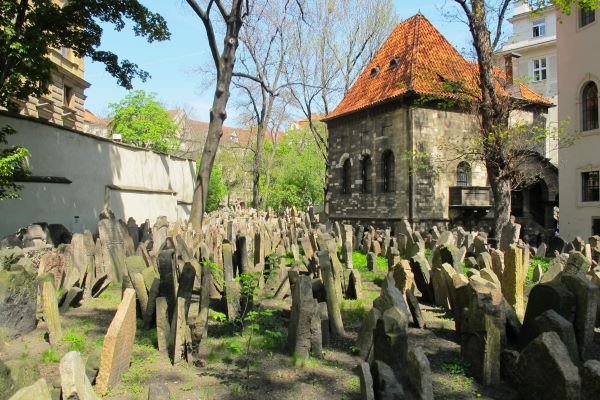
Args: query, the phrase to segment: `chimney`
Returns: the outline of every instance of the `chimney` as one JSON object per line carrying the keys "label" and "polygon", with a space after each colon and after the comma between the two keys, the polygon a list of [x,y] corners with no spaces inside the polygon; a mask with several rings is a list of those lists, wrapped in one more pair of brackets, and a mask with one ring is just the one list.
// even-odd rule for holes
{"label": "chimney", "polygon": [[508,53],[504,55],[505,65],[505,70],[507,82],[507,86],[513,85],[514,81],[514,77],[513,58],[520,58],[521,56],[520,54],[514,53]]}

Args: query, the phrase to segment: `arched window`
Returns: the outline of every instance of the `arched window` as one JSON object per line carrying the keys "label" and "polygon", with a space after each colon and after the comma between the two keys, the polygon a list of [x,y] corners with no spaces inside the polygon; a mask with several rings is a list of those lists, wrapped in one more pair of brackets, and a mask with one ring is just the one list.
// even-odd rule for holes
{"label": "arched window", "polygon": [[366,155],[361,161],[361,167],[362,189],[362,193],[371,193],[372,189],[372,176],[371,178],[372,170],[372,164],[370,156]]}
{"label": "arched window", "polygon": [[471,186],[471,169],[470,165],[466,162],[463,161],[458,164],[456,172],[456,181],[457,186]]}
{"label": "arched window", "polygon": [[393,192],[394,190],[395,164],[394,155],[391,150],[387,150],[383,153],[381,162],[382,162],[381,168],[382,174],[382,191],[386,193]]}
{"label": "arched window", "polygon": [[344,162],[343,166],[342,175],[342,189],[341,187],[342,194],[350,194],[351,190],[351,164],[350,159],[346,159]]}
{"label": "arched window", "polygon": [[596,84],[593,82],[588,82],[584,87],[582,93],[582,130],[585,131],[596,129],[599,127],[598,102],[598,90]]}

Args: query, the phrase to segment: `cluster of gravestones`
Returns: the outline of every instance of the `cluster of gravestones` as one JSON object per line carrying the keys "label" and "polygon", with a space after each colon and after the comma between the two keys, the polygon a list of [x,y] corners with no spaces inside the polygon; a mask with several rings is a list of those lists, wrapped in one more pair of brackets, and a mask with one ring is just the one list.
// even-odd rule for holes
{"label": "cluster of gravestones", "polygon": [[[364,362],[359,368],[364,399],[383,398],[400,398],[392,394],[404,388],[423,400],[432,398],[429,365],[421,349],[407,349],[406,331],[411,315],[415,326],[423,328],[418,301],[443,307],[453,313],[463,360],[477,380],[486,385],[498,384],[502,378],[517,387],[524,397],[534,399],[584,399],[597,397],[600,393],[600,361],[589,359],[595,328],[600,322],[600,269],[597,264],[600,259],[600,237],[591,237],[587,245],[580,237],[567,244],[558,236],[537,248],[531,247],[519,240],[520,225],[511,220],[503,229],[498,250],[490,246],[484,233],[464,231],[461,227],[440,233],[435,227],[427,233],[413,232],[407,221],[401,221],[393,238],[389,230],[379,231],[357,227],[356,231],[360,249],[368,253],[368,268],[373,268],[375,255],[387,256],[389,270],[381,291],[359,332],[358,347]],[[525,287],[530,259],[534,255],[551,257],[549,269],[544,273],[538,265],[534,272],[532,288],[525,303]],[[463,264],[469,268],[465,274]]]}

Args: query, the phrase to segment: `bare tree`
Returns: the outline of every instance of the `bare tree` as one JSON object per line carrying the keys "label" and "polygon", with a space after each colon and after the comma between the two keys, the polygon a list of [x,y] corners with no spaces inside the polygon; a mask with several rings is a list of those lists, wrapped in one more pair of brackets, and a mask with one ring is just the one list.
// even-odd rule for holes
{"label": "bare tree", "polygon": [[284,68],[288,60],[289,47],[288,28],[292,20],[299,18],[301,14],[295,5],[291,5],[289,1],[276,3],[265,0],[260,0],[253,3],[250,15],[243,27],[240,36],[241,47],[239,57],[240,62],[233,74],[235,86],[240,89],[247,100],[247,106],[250,110],[251,120],[256,126],[256,144],[252,175],[252,206],[257,209],[260,205],[260,188],[261,166],[263,161],[264,143],[265,135],[269,125],[277,97],[290,85],[285,79]]}
{"label": "bare tree", "polygon": [[[226,109],[230,94],[230,89],[239,41],[238,42],[239,33],[249,9],[249,0],[232,0],[228,11],[222,0],[207,0],[204,8],[195,0],[186,0],[192,9],[202,22],[206,32],[211,54],[217,73],[217,77],[206,142],[198,171],[196,186],[194,190],[193,201],[190,217],[191,224],[196,231],[200,231],[208,193],[208,186],[211,172],[220,141],[223,134],[223,125],[227,116]],[[225,26],[222,50],[218,46],[213,20],[215,13]]]}

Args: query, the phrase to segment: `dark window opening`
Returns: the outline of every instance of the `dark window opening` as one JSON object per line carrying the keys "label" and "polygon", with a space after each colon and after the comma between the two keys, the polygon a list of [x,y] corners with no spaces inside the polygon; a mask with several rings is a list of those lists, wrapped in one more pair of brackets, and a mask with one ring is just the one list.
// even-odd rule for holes
{"label": "dark window opening", "polygon": [[598,129],[598,90],[596,84],[593,82],[588,82],[585,86],[582,92],[582,130],[585,131],[596,129]]}
{"label": "dark window opening", "polygon": [[395,163],[393,151],[388,150],[383,153],[382,160],[382,191],[385,193],[393,192],[394,190]]}
{"label": "dark window opening", "polygon": [[580,27],[583,27],[590,24],[595,21],[595,10],[591,9],[581,9],[579,13],[580,19],[579,17]]}
{"label": "dark window opening", "polygon": [[63,94],[63,104],[67,107],[71,107],[71,103],[73,95],[73,89],[70,87],[66,85],[64,85]]}
{"label": "dark window opening", "polygon": [[361,168],[362,188],[362,192],[367,194],[372,192],[372,179],[371,175],[372,171],[372,164],[370,156],[365,156],[361,162]]}
{"label": "dark window opening", "polygon": [[342,194],[350,194],[351,192],[351,163],[349,159],[346,159],[343,165],[342,176]]}
{"label": "dark window opening", "polygon": [[380,68],[381,67],[377,66],[373,68],[372,68],[370,73],[370,77],[375,77],[379,72]]}
{"label": "dark window opening", "polygon": [[456,172],[456,182],[457,186],[471,186],[471,168],[468,163],[463,161],[458,164]]}
{"label": "dark window opening", "polygon": [[396,68],[398,65],[400,61],[400,58],[398,57],[394,57],[390,62],[389,68],[392,69]]}
{"label": "dark window opening", "polygon": [[593,217],[592,220],[592,235],[600,235],[600,217]]}
{"label": "dark window opening", "polygon": [[588,172],[584,172],[581,174],[582,180],[582,202],[591,202],[600,200],[600,175],[599,171],[590,171]]}

